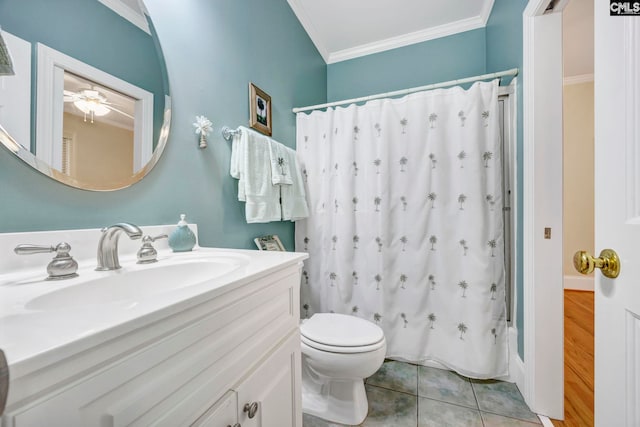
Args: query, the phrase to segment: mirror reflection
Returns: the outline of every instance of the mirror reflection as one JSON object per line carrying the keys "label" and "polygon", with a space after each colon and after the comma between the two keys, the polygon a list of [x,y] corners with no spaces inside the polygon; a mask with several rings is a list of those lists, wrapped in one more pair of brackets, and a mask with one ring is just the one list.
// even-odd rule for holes
{"label": "mirror reflection", "polygon": [[140,179],[151,169],[161,154],[168,136],[170,116],[170,102],[166,69],[154,30],[143,3],[138,0],[57,0],[55,9],[45,0],[0,0],[0,30],[15,72],[14,76],[0,76],[0,125],[8,135],[0,136],[0,142],[13,141],[6,148],[43,173],[66,184],[89,190],[112,190],[128,186]]}
{"label": "mirror reflection", "polygon": [[102,186],[108,187],[125,180],[134,174],[134,128],[135,100],[128,96],[71,73],[64,72],[64,108],[61,145],[59,149],[60,164],[52,163],[52,166],[69,176],[98,188]]}

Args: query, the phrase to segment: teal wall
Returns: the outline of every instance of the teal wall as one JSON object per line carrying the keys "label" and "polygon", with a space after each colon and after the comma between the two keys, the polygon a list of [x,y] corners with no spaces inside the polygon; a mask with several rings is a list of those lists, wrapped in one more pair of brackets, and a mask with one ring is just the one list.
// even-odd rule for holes
{"label": "teal wall", "polygon": [[327,94],[329,101],[335,101],[420,86],[484,73],[486,53],[486,30],[482,28],[409,46],[328,65],[327,77],[328,81]]}
{"label": "teal wall", "polygon": [[[470,31],[376,54],[328,65],[327,79],[328,83],[327,93],[329,101],[334,101],[430,84],[444,81],[514,68],[522,69],[522,16],[527,0],[495,0],[492,12],[485,28]],[[524,358],[523,319],[522,233],[522,88],[520,83],[518,90],[518,130],[517,145],[518,217],[516,221],[516,230],[518,242],[516,265],[518,274],[516,278],[516,324],[518,332],[520,358]]]}
{"label": "teal wall", "polygon": [[[156,46],[151,36],[121,17],[98,1],[76,0],[56,0],[54,8],[49,0],[0,0],[0,28],[32,43],[32,78],[34,89],[32,93],[32,117],[35,117],[35,106],[36,92],[35,87],[37,48],[38,42],[106,72],[154,94],[154,142],[158,139],[164,111],[164,95],[166,94],[165,73],[156,53]],[[36,129],[35,120],[32,120],[32,134],[31,148],[35,147]],[[25,147],[28,142],[20,141]]]}
{"label": "teal wall", "polygon": [[487,72],[493,72],[516,67],[521,70],[518,77],[517,100],[517,162],[517,201],[516,238],[518,243],[516,259],[516,291],[517,295],[516,306],[516,324],[518,331],[518,350],[520,358],[524,360],[524,338],[523,261],[522,253],[523,231],[523,124],[523,104],[522,75],[527,72],[523,68],[523,57],[522,53],[523,41],[522,14],[529,0],[496,0],[486,27],[487,37]]}
{"label": "teal wall", "polygon": [[[237,201],[237,181],[229,176],[230,145],[218,133],[223,124],[234,127],[248,123],[248,83],[252,81],[272,97],[274,138],[292,147],[295,143],[295,116],[291,112],[292,106],[326,102],[326,66],[285,0],[146,0],[166,58],[173,101],[173,114],[171,134],[163,156],[148,176],[130,188],[113,192],[88,192],[64,186],[32,170],[5,149],[0,147],[0,232],[11,232],[100,227],[119,221],[128,221],[142,225],[176,223],[180,213],[186,213],[190,222],[198,223],[201,245],[224,247],[254,248],[254,236],[270,233],[278,233],[287,248],[293,249],[293,227],[291,223],[247,224],[244,220],[244,204]],[[198,149],[193,124],[196,115],[205,115],[213,121],[215,129],[205,150]]]}

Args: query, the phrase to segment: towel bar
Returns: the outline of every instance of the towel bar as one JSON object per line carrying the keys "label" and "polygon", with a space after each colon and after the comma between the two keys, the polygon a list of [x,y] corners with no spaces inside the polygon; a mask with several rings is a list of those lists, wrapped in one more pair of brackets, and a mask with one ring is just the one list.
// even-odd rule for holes
{"label": "towel bar", "polygon": [[241,129],[237,129],[233,130],[227,126],[223,126],[221,130],[222,135],[225,140],[229,141],[231,140],[233,136],[238,135],[241,133]]}

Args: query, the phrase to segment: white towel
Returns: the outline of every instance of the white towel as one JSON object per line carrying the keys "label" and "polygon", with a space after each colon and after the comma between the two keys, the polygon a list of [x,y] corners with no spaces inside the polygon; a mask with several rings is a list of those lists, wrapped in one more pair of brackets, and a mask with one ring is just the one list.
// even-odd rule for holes
{"label": "white towel", "polygon": [[292,185],[293,182],[291,174],[291,169],[287,153],[287,147],[273,140],[270,140],[269,145],[269,151],[270,155],[272,183],[275,185]]}
{"label": "white towel", "polygon": [[230,174],[233,178],[240,179],[240,171],[241,167],[240,165],[240,161],[242,157],[243,150],[240,146],[242,142],[239,133],[235,133],[232,138],[232,147],[230,163]]}
{"label": "white towel", "polygon": [[241,131],[233,135],[230,165],[230,174],[232,177],[240,180],[238,187],[238,201],[245,201],[246,198],[245,193],[244,182],[241,171],[242,171],[244,160],[244,139],[241,138]]}
{"label": "white towel", "polygon": [[292,185],[285,185],[281,186],[281,193],[282,215],[283,220],[289,220],[294,221],[309,217],[309,212],[306,200],[306,193],[304,188],[304,184],[297,159],[297,153],[293,150],[284,146],[289,165],[290,173],[292,180]]}
{"label": "white towel", "polygon": [[235,172],[239,178],[238,198],[245,201],[245,213],[247,223],[261,223],[281,220],[282,214],[281,206],[279,202],[280,194],[280,186],[274,186],[271,181],[271,165],[269,153],[269,138],[242,126],[236,150],[236,156],[231,155],[237,165],[237,173],[232,163],[231,172]]}

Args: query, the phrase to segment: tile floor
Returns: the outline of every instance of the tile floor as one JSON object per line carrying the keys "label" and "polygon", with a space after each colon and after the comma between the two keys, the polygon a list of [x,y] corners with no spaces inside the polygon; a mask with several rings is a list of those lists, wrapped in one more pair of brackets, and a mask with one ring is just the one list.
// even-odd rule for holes
{"label": "tile floor", "polygon": [[[471,380],[449,371],[395,361],[387,360],[378,372],[366,380],[366,389],[369,402],[369,414],[361,426],[366,427],[533,427],[541,424],[536,415],[530,411],[515,384],[491,380]],[[339,425],[304,414],[303,427],[339,427]]]}

